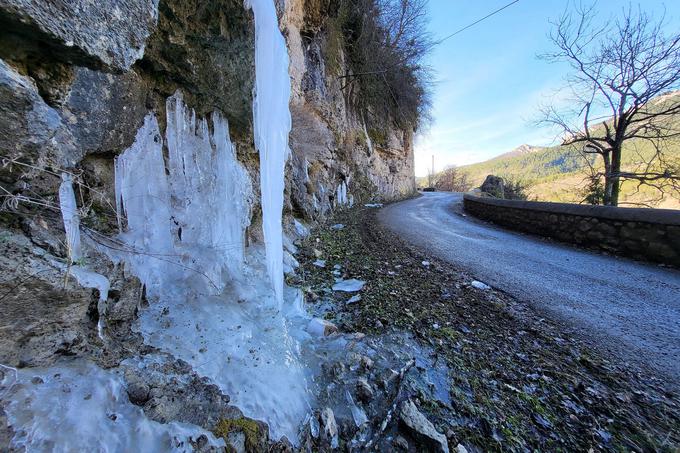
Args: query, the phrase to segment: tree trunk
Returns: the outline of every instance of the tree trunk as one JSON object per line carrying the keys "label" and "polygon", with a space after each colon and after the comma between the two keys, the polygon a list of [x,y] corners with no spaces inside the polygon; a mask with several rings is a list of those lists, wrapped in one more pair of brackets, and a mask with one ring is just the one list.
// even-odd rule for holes
{"label": "tree trunk", "polygon": [[609,154],[602,154],[603,159],[604,163],[604,188],[603,205],[611,205],[612,195],[613,191],[612,168]]}
{"label": "tree trunk", "polygon": [[612,189],[611,191],[610,206],[618,206],[619,201],[620,185],[620,176],[619,178],[621,167],[621,145],[617,145],[612,151],[611,171],[610,176]]}

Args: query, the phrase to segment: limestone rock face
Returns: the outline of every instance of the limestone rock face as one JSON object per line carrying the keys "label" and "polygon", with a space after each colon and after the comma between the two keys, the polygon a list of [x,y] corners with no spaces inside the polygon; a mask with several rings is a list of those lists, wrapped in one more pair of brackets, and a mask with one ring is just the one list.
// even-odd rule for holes
{"label": "limestone rock face", "polygon": [[22,75],[0,59],[0,149],[10,158],[23,157],[27,163],[34,164],[51,160],[65,166],[74,166],[83,154],[76,148],[72,134],[63,122],[60,113],[48,105],[40,95],[38,88],[32,79]]}
{"label": "limestone rock face", "polygon": [[[119,365],[131,354],[150,353],[132,326],[147,303],[144,287],[124,267],[112,263],[102,252],[101,237],[110,238],[119,232],[116,204],[114,159],[131,146],[147,115],[154,114],[163,137],[167,126],[166,99],[178,92],[208,129],[213,129],[212,115],[215,111],[227,120],[236,157],[248,173],[252,187],[259,187],[260,165],[253,138],[254,20],[240,0],[0,0],[0,277],[0,362],[9,366],[50,366],[65,356],[86,360],[105,368]],[[338,5],[330,0],[275,0],[280,26],[289,47],[292,127],[289,138],[290,156],[287,163],[284,212],[286,225],[297,225],[292,217],[310,224],[354,203],[395,199],[416,191],[413,170],[413,131],[390,126],[378,134],[352,106],[339,75],[347,70],[342,50],[330,57],[326,22]],[[130,396],[155,421],[179,420],[212,428],[221,418],[235,419],[241,415],[227,408],[229,398],[196,378],[180,389],[164,381],[155,381],[155,371],[131,370],[125,376]],[[98,291],[64,278],[67,260],[66,239],[60,210],[59,189],[63,172],[73,179],[83,241],[83,266],[108,278],[111,285],[107,300],[99,301]],[[250,225],[242,241],[248,245],[263,242],[258,192],[254,194]],[[342,427],[333,422],[331,412],[324,423],[331,441]],[[338,328],[322,322],[315,331],[328,336]],[[194,404],[187,410],[179,395],[193,395]],[[4,423],[0,412],[0,446],[5,438]],[[188,373],[180,363],[171,370],[179,375]],[[361,398],[370,399],[370,386]],[[296,261],[287,254],[290,269]]]}
{"label": "limestone rock face", "polygon": [[158,12],[158,0],[58,0],[54,1],[32,0],[1,0],[0,5],[0,13],[8,19],[11,29],[20,34],[28,34],[63,53],[71,60],[85,62],[95,65],[103,64],[117,70],[126,70],[143,55],[146,40],[157,20]]}
{"label": "limestone rock face", "polygon": [[349,105],[340,75],[344,74],[346,62],[342,50],[338,49],[338,55],[328,56],[328,33],[323,23],[333,12],[332,2],[313,0],[286,0],[282,25],[288,40],[292,89],[291,104],[292,128],[290,139],[291,157],[288,174],[290,189],[289,198],[291,211],[312,219],[323,218],[330,210],[338,205],[337,188],[344,183],[348,194],[357,200],[389,200],[405,196],[415,191],[413,155],[413,131],[391,128],[375,143],[371,138],[365,120]]}
{"label": "limestone rock face", "polygon": [[79,67],[75,69],[73,82],[65,98],[61,111],[63,117],[75,139],[78,147],[83,154],[111,152],[117,154],[121,145],[128,146],[133,142],[136,130],[141,126],[146,112],[145,102],[146,98],[146,89],[137,74],[132,71],[120,74],[110,74]]}
{"label": "limestone rock face", "polygon": [[181,90],[188,105],[195,110],[199,116],[205,117],[217,109],[228,118],[232,138],[236,135],[246,142],[252,142],[252,95],[254,83],[254,25],[250,11],[245,10],[243,0],[162,0],[159,7],[158,25],[148,39],[142,60],[138,64],[140,72],[145,73],[154,89],[162,96],[154,110],[161,113],[164,99]]}

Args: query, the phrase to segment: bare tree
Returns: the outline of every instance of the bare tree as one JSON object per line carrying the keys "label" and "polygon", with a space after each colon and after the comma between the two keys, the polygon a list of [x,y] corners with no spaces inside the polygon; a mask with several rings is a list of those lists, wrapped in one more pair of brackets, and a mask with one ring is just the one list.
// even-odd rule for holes
{"label": "bare tree", "polygon": [[349,12],[343,25],[349,64],[348,71],[339,77],[345,81],[343,88],[354,94],[357,87],[358,95],[353,97],[368,117],[378,123],[391,119],[401,125],[416,127],[428,116],[431,72],[423,64],[424,56],[434,47],[434,41],[427,31],[427,0],[344,0]]}
{"label": "bare tree", "polygon": [[447,168],[438,175],[435,184],[436,189],[442,191],[463,192],[467,192],[471,187],[467,174],[454,166],[452,166]]}
{"label": "bare tree", "polygon": [[[543,109],[544,122],[558,126],[564,133],[563,145],[570,145],[591,163],[593,156],[601,158],[601,163],[596,163],[598,174],[604,181],[603,204],[618,206],[621,183],[627,180],[636,181],[638,190],[644,185],[655,187],[662,195],[670,193],[677,197],[680,187],[680,167],[668,150],[678,146],[680,115],[680,96],[662,96],[680,87],[680,32],[668,37],[664,32],[665,19],[655,20],[639,8],[623,10],[622,17],[600,26],[595,25],[594,7],[575,6],[572,12],[567,12],[555,23],[550,38],[557,50],[540,57],[552,62],[567,62],[573,70],[567,81],[573,97],[572,110],[562,110],[553,105]],[[623,165],[622,155],[625,143],[634,155],[633,161]]]}

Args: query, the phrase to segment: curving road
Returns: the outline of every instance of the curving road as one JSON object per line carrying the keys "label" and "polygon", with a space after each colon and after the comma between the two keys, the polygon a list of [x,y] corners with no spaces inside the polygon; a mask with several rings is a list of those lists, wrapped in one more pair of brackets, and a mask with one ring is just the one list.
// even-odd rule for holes
{"label": "curving road", "polygon": [[590,252],[502,229],[464,215],[462,205],[462,193],[426,193],[421,197],[389,205],[379,211],[378,218],[382,223],[414,245],[471,273],[474,277],[529,303],[536,310],[568,324],[585,338],[594,341],[596,346],[612,351],[622,360],[633,362],[660,372],[676,383],[680,382],[680,271]]}

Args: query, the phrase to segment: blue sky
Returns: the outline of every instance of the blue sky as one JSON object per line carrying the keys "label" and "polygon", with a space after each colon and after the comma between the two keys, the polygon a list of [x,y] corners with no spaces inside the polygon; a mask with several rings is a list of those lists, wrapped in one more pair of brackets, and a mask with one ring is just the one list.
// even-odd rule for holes
{"label": "blue sky", "polygon": [[[416,176],[425,176],[434,154],[436,171],[450,164],[460,165],[483,161],[523,144],[548,145],[554,141],[555,132],[532,124],[538,117],[538,105],[559,98],[566,67],[537,60],[536,55],[551,49],[547,36],[551,28],[549,21],[557,19],[569,4],[568,0],[521,0],[512,6],[444,42],[434,50],[428,62],[435,72],[436,81],[433,99],[432,124],[416,138],[415,149]],[[435,37],[444,37],[510,2],[510,0],[430,0],[430,28]],[[658,16],[665,10],[668,22],[677,28],[680,24],[680,1],[640,0],[643,9]],[[630,2],[619,0],[600,0],[597,7],[603,19],[619,13]]]}

